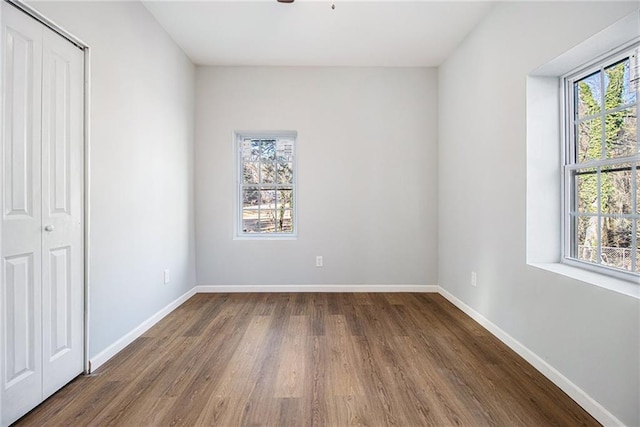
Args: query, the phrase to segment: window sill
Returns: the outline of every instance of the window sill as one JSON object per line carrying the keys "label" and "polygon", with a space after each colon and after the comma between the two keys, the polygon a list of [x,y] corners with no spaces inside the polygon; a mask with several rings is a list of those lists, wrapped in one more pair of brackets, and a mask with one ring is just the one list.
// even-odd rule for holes
{"label": "window sill", "polygon": [[297,235],[279,235],[281,236],[275,235],[252,235],[240,236],[236,235],[232,240],[247,241],[286,241],[297,240]]}
{"label": "window sill", "polygon": [[625,295],[640,299],[640,284],[617,278],[611,277],[598,273],[561,263],[529,263],[529,265],[544,270],[558,274],[596,286]]}

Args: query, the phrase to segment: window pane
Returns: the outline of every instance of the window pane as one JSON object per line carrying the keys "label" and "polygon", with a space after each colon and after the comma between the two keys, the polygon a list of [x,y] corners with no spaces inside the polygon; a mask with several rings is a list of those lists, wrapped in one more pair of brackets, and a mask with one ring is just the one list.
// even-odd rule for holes
{"label": "window pane", "polygon": [[259,232],[258,215],[258,210],[250,209],[243,209],[242,216],[242,228],[243,232],[250,233]]}
{"label": "window pane", "polygon": [[238,166],[240,170],[237,183],[240,199],[237,208],[239,212],[239,233],[251,233],[267,235],[274,233],[293,233],[293,196],[295,188],[294,170],[295,166],[295,136],[287,134],[280,136],[266,134],[262,137],[254,135],[246,136],[239,136],[238,149],[240,150]]}
{"label": "window pane", "polygon": [[262,163],[261,166],[261,183],[274,183],[275,179],[275,164],[273,163]]}
{"label": "window pane", "polygon": [[277,229],[278,232],[285,232],[289,233],[293,232],[293,210],[278,210],[278,214]]}
{"label": "window pane", "polygon": [[278,140],[276,146],[276,153],[278,162],[292,162],[294,153],[293,152],[293,140]]}
{"label": "window pane", "polygon": [[291,209],[293,206],[293,190],[278,190],[277,195],[278,198],[277,203],[277,209]]}
{"label": "window pane", "polygon": [[571,208],[580,213],[598,213],[598,202],[597,198],[598,194],[597,187],[597,172],[596,168],[586,168],[573,171],[574,188],[573,189],[576,195],[577,206]]}
{"label": "window pane", "polygon": [[261,155],[262,161],[272,162],[275,161],[275,140],[261,140]]}
{"label": "window pane", "polygon": [[597,72],[575,83],[576,95],[576,116],[579,118],[596,114],[601,111],[602,96],[601,95],[601,72]]}
{"label": "window pane", "polygon": [[251,163],[243,163],[243,184],[257,184],[259,175],[259,163],[249,162]]}
{"label": "window pane", "polygon": [[260,231],[264,233],[265,232],[275,232],[275,210],[271,209],[261,209],[260,214]]}
{"label": "window pane", "polygon": [[577,126],[577,138],[578,148],[577,146],[578,163],[601,158],[602,156],[602,118],[598,117],[584,122],[580,122]]}
{"label": "window pane", "polygon": [[630,61],[628,58],[605,69],[605,97],[606,109],[609,110],[623,105],[627,105],[635,102],[637,94],[635,90],[631,90],[630,83]]}
{"label": "window pane", "polygon": [[255,140],[248,139],[244,139],[242,143],[242,155],[243,161],[258,161],[259,159],[260,151],[259,142]]}
{"label": "window pane", "polygon": [[[640,222],[640,179],[638,168],[640,164],[636,158],[640,152],[637,115],[639,111],[640,79],[636,78],[635,58],[640,52],[640,48],[636,47],[620,59],[603,61],[597,65],[601,69],[572,83],[571,104],[568,109],[567,123],[575,134],[566,147],[573,155],[566,158],[570,177],[566,190],[568,217],[571,228],[568,257],[614,269],[636,273],[640,272],[640,240],[637,236],[637,229]],[[573,169],[587,162],[598,165],[587,168]]]}
{"label": "window pane", "polygon": [[283,184],[281,183],[288,184],[293,183],[293,163],[277,163],[277,182]]}
{"label": "window pane", "polygon": [[602,239],[601,256],[602,264],[608,266],[630,271],[632,263],[631,261],[632,257],[632,221],[625,218],[603,218],[602,227]]}
{"label": "window pane", "polygon": [[614,158],[633,155],[638,153],[638,139],[637,112],[635,107],[607,114],[605,120],[606,158]]}
{"label": "window pane", "polygon": [[630,164],[621,164],[601,168],[601,200],[603,213],[622,214],[628,214],[632,212],[632,170]]}
{"label": "window pane", "polygon": [[261,195],[261,209],[274,209],[275,207],[275,190],[262,190],[260,191]]}
{"label": "window pane", "polygon": [[576,258],[580,260],[595,263],[597,259],[598,237],[597,239],[598,217],[585,217],[581,216],[576,218],[576,228],[577,240],[576,238],[577,249]]}
{"label": "window pane", "polygon": [[243,209],[248,208],[257,208],[259,204],[260,200],[260,193],[258,189],[254,188],[244,188],[242,191],[242,199]]}

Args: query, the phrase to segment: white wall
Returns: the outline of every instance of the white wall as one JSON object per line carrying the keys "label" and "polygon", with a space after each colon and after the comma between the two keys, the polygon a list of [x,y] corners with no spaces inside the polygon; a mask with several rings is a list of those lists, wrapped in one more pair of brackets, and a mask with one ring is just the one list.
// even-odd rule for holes
{"label": "white wall", "polygon": [[[526,265],[526,146],[525,99],[527,74],[637,8],[639,3],[518,2],[497,4],[492,12],[439,69],[439,282],[441,286],[519,341],[547,362],[627,425],[640,425],[639,401],[640,397],[640,305],[637,299],[531,267]],[[477,271],[478,288],[470,287],[470,271]]]}
{"label": "white wall", "polygon": [[[193,288],[195,281],[193,198],[194,66],[142,5],[136,2],[36,2],[31,5],[91,46],[91,144],[90,289],[90,357],[95,356],[182,294]],[[169,268],[171,273],[171,283],[163,285],[163,270]]]}
{"label": "white wall", "polygon": [[[435,69],[311,68],[233,68],[197,67],[196,176],[197,282],[202,285],[375,284],[436,285],[437,107],[437,82]],[[232,133],[238,130],[293,130],[298,132],[298,239],[294,241],[233,241],[234,190],[235,180]],[[315,268],[315,255],[324,255],[324,268]]]}

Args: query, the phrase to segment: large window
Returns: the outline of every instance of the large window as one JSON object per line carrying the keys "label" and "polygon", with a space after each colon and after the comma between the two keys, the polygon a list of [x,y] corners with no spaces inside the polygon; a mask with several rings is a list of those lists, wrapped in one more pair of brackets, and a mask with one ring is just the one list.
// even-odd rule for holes
{"label": "large window", "polygon": [[564,173],[565,181],[565,242],[564,257],[567,262],[589,267],[613,275],[637,280],[640,275],[640,241],[637,236],[640,225],[640,145],[638,137],[639,81],[638,58],[640,47],[635,45],[573,74],[565,79],[566,103],[566,136]]}
{"label": "large window", "polygon": [[282,132],[278,133],[236,133],[237,170],[238,174],[237,237],[268,237],[272,238],[285,237],[294,237],[297,231],[295,206],[296,192],[295,132]]}

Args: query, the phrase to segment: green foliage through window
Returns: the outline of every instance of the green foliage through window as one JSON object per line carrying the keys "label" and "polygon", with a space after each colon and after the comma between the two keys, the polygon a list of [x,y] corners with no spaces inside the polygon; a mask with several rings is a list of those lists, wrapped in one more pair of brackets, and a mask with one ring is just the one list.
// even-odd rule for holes
{"label": "green foliage through window", "polygon": [[640,208],[638,189],[640,185],[640,147],[638,137],[638,83],[634,81],[637,64],[636,57],[639,52],[638,48],[611,62],[605,62],[587,75],[569,82],[573,103],[568,110],[573,113],[568,122],[572,129],[566,170],[569,178],[568,196],[570,201],[569,222],[570,236],[568,258],[627,272],[636,275],[640,272],[640,243],[638,239]]}

